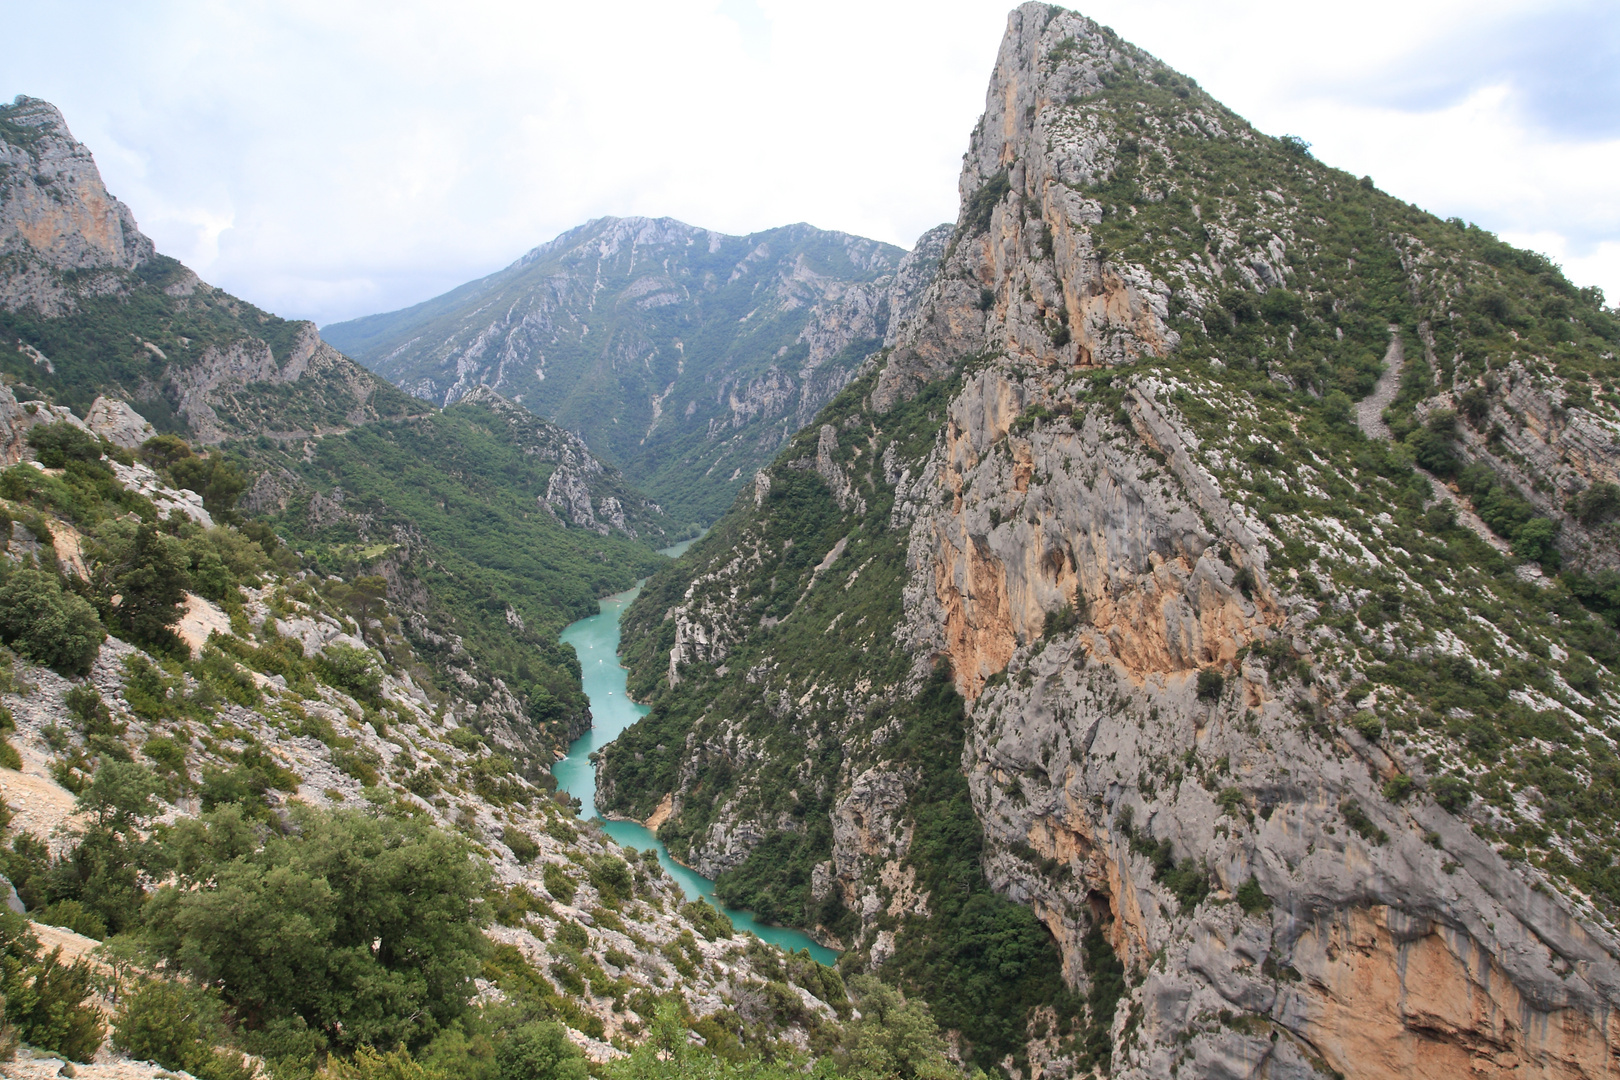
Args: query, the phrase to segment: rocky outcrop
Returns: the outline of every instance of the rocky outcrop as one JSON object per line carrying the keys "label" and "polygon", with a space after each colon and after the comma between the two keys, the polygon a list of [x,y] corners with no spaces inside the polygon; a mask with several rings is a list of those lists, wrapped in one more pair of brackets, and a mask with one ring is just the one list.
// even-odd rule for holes
{"label": "rocky outcrop", "polygon": [[19,95],[9,106],[0,107],[0,122],[7,126],[6,138],[0,140],[0,256],[29,269],[0,276],[0,305],[11,310],[30,308],[45,316],[60,315],[73,306],[73,294],[50,271],[134,270],[155,255],[152,242],[139,232],[131,209],[106,192],[91,153],[72,137],[60,112],[47,102]]}
{"label": "rocky outcrop", "polygon": [[481,385],[468,393],[458,404],[486,411],[505,427],[506,434],[527,458],[555,464],[539,505],[564,522],[605,536],[616,531],[634,539],[644,535],[651,540],[663,534],[663,509],[628,487],[617,469],[602,462],[576,434],[538,418],[522,406]]}

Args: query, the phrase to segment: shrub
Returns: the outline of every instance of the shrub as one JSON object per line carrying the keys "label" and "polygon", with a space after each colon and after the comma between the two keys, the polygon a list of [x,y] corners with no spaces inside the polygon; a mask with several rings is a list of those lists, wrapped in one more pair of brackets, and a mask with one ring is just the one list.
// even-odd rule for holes
{"label": "shrub", "polygon": [[1554,560],[1556,555],[1555,544],[1558,532],[1558,525],[1549,518],[1538,516],[1532,518],[1519,527],[1511,537],[1514,554],[1525,560],[1544,563]]}
{"label": "shrub", "polygon": [[1382,787],[1382,793],[1385,798],[1393,802],[1401,802],[1408,798],[1415,788],[1415,784],[1411,777],[1403,773],[1391,777]]}
{"label": "shrub", "polygon": [[528,834],[511,826],[503,828],[502,841],[511,851],[519,863],[526,865],[534,860],[540,854],[540,847]]}
{"label": "shrub", "polygon": [[93,970],[82,960],[64,966],[58,949],[41,958],[39,943],[25,918],[0,907],[0,998],[5,1002],[5,1019],[23,1041],[78,1062],[88,1061],[102,1042],[104,1029],[99,1011],[91,1000],[93,992]]}
{"label": "shrub", "polygon": [[93,607],[83,599],[62,589],[60,579],[54,574],[24,566],[13,571],[0,588],[0,639],[26,657],[66,675],[83,675],[88,673],[106,635]]}
{"label": "shrub", "polygon": [[1575,514],[1581,523],[1588,526],[1595,526],[1620,517],[1620,486],[1613,483],[1601,482],[1594,484],[1579,495],[1576,500]]}
{"label": "shrub", "polygon": [[77,900],[68,899],[54,902],[34,912],[31,917],[33,921],[41,924],[65,928],[82,935],[100,940],[107,936],[106,921],[97,913],[88,909]]}
{"label": "shrub", "polygon": [[153,949],[199,983],[218,986],[228,1005],[263,1022],[301,1020],[312,1030],[329,1032],[342,1050],[364,1045],[418,1044],[463,1014],[473,991],[480,946],[476,906],[487,883],[487,868],[472,859],[465,841],[417,819],[378,817],[351,811],[325,812],[294,806],[290,832],[257,835],[238,808],[226,807],[202,818],[177,822],[167,843],[178,865],[179,877],[150,896],[142,917]]}
{"label": "shrub", "polygon": [[1430,785],[1430,792],[1441,807],[1449,812],[1455,814],[1466,808],[1472,801],[1474,794],[1471,784],[1464,777],[1448,774],[1436,778]]}
{"label": "shrub", "polygon": [[181,616],[180,607],[191,584],[189,573],[191,558],[183,542],[150,524],[116,520],[97,528],[91,551],[94,575],[105,600],[104,610],[126,639],[144,647],[155,648],[171,655],[190,655],[171,628]]}
{"label": "shrub", "polygon": [[554,898],[564,904],[571,904],[577,891],[577,885],[561,867],[554,863],[548,863],[543,870],[543,879],[546,890]]}
{"label": "shrub", "polygon": [[580,1050],[568,1039],[562,1026],[554,1022],[530,1022],[510,1032],[498,1045],[496,1051],[497,1080],[587,1080],[588,1075],[585,1060]]}
{"label": "shrub", "polygon": [[711,941],[731,938],[734,933],[733,925],[728,917],[701,897],[681,906],[680,912],[704,938]]}
{"label": "shrub", "polygon": [[361,1046],[352,1059],[346,1060],[335,1056],[330,1058],[316,1074],[316,1080],[448,1080],[444,1073],[419,1063],[403,1046],[383,1054],[368,1046]]}
{"label": "shrub", "polygon": [[36,426],[27,432],[27,443],[34,448],[41,464],[49,468],[63,468],[71,461],[98,461],[103,456],[99,442],[84,429],[67,421],[59,421],[54,423]]}
{"label": "shrub", "polygon": [[22,771],[23,764],[20,754],[14,745],[7,739],[0,737],[0,767],[12,771]]}
{"label": "shrub", "polygon": [[1380,846],[1388,841],[1388,834],[1374,823],[1354,800],[1348,800],[1340,805],[1340,810],[1348,825],[1364,839],[1376,846]]}
{"label": "shrub", "polygon": [[1066,604],[1058,609],[1046,613],[1043,634],[1049,638],[1070,632],[1080,626],[1082,614],[1075,604]]}
{"label": "shrub", "polygon": [[1255,876],[1251,875],[1249,879],[1240,885],[1236,893],[1236,899],[1242,910],[1250,916],[1271,909],[1273,901],[1265,894]]}
{"label": "shrub", "polygon": [[1212,701],[1219,699],[1224,689],[1225,679],[1217,669],[1211,667],[1200,670],[1197,679],[1196,695],[1199,700]]}
{"label": "shrub", "polygon": [[605,854],[591,859],[588,870],[591,883],[598,891],[604,901],[610,903],[628,898],[632,895],[634,883],[628,865],[620,858]]}
{"label": "shrub", "polygon": [[334,688],[350,694],[358,700],[374,703],[379,700],[382,682],[382,671],[370,651],[334,642],[326,646],[315,662],[315,670],[319,677]]}
{"label": "shrub", "polygon": [[226,1039],[227,1031],[222,1018],[222,1006],[217,996],[204,988],[164,979],[146,979],[124,997],[114,1018],[114,1044],[135,1059],[152,1061],[167,1069],[187,1071],[201,1080],[248,1080],[255,1071],[238,1052],[216,1047]]}
{"label": "shrub", "polygon": [[1384,726],[1382,720],[1372,712],[1366,710],[1356,713],[1351,722],[1352,728],[1365,739],[1371,742],[1376,742],[1382,737]]}

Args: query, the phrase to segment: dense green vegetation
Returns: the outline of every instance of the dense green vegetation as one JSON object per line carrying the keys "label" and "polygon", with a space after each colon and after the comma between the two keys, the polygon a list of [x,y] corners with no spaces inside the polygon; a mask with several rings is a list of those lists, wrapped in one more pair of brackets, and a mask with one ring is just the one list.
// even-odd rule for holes
{"label": "dense green vegetation", "polygon": [[412,606],[419,616],[405,627],[415,654],[433,666],[433,679],[446,691],[459,687],[452,668],[469,668],[480,678],[474,702],[493,692],[496,678],[520,696],[541,737],[563,745],[584,727],[587,706],[579,682],[578,659],[556,637],[565,624],[595,612],[598,598],[624,589],[667,562],[643,542],[564,526],[542,503],[554,466],[509,435],[506,421],[486,407],[468,404],[418,419],[375,424],[321,440],[310,460],[268,459],[294,468],[303,485],[285,509],[268,517],[315,569],[352,578],[381,573],[393,581],[393,591],[419,590]]}

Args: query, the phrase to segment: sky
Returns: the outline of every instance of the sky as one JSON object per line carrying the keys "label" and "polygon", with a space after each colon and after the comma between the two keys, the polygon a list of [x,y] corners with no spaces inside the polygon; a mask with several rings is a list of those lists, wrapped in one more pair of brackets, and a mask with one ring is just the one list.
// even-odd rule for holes
{"label": "sky", "polygon": [[[735,234],[801,221],[909,246],[926,228],[957,217],[957,177],[1011,6],[1006,0],[618,0],[614,3],[281,0],[0,3],[10,45],[0,68],[2,99],[22,93],[55,102],[149,236],[208,280],[275,313],[326,323],[409,305],[496,270],[566,229],[600,215],[660,215]],[[1292,0],[1090,0],[1077,8],[1179,69],[1265,132],[1306,138],[1318,158],[1444,217],[1458,216],[1552,257],[1579,286],[1596,285],[1620,303],[1620,4],[1612,0]]]}

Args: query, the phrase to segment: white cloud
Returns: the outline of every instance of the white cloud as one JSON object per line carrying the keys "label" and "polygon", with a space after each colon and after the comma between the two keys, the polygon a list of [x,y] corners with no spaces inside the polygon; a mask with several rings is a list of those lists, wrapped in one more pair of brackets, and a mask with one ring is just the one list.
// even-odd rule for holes
{"label": "white cloud", "polygon": [[[327,321],[414,302],[501,266],[531,246],[597,214],[664,214],[737,233],[803,220],[907,245],[925,228],[956,215],[956,178],[1005,22],[1005,0],[626,0],[611,6],[471,0],[453,7],[416,0],[380,6],[349,0],[260,0],[228,6],[198,0],[34,5],[8,13],[8,34],[31,47],[10,52],[0,94],[29,93],[56,101],[152,237],[209,279],[275,311]],[[1185,71],[1266,131],[1301,133],[1324,161],[1373,176],[1399,197],[1544,244],[1578,281],[1620,295],[1611,248],[1620,238],[1614,196],[1616,144],[1553,138],[1516,84],[1473,85],[1469,68],[1419,102],[1388,89],[1426,56],[1431,71],[1463,25],[1486,36],[1538,7],[1522,0],[1377,0],[1340,6],[1174,0],[1099,0],[1086,11]]]}

